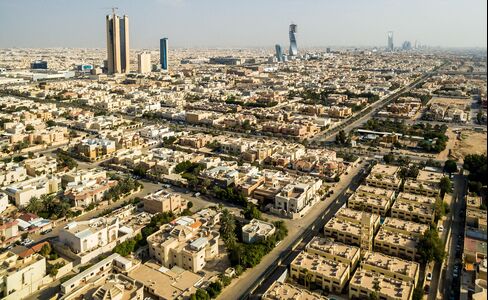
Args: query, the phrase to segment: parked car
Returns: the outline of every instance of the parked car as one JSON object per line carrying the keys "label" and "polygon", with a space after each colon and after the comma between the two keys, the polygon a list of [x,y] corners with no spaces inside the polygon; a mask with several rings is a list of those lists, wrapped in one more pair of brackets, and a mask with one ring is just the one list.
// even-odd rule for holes
{"label": "parked car", "polygon": [[432,279],[432,273],[429,272],[426,277],[427,282],[428,281],[431,281]]}

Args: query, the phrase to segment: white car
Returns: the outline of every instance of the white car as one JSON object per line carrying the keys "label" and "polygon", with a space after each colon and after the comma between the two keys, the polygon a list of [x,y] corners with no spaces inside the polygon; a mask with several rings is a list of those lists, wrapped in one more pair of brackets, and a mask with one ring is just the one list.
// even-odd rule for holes
{"label": "white car", "polygon": [[440,232],[443,232],[444,228],[443,225],[441,225],[438,227],[438,231]]}
{"label": "white car", "polygon": [[428,281],[431,281],[432,279],[432,273],[429,272],[426,277],[427,282]]}

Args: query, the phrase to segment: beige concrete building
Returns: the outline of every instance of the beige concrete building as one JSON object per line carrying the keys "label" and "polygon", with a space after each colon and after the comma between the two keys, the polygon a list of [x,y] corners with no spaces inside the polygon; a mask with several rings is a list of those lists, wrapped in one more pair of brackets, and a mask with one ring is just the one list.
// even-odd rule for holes
{"label": "beige concrete building", "polygon": [[396,190],[400,187],[401,180],[398,175],[400,168],[396,166],[386,165],[380,164],[376,164],[372,169],[370,173],[366,179],[366,183],[371,186],[392,190]]}
{"label": "beige concrete building", "polygon": [[144,210],[147,212],[155,214],[165,212],[172,212],[176,214],[180,213],[187,208],[187,201],[183,199],[180,195],[163,190],[160,190],[155,193],[147,195],[143,198]]}
{"label": "beige concrete building", "polygon": [[144,74],[145,73],[150,73],[152,69],[151,62],[151,54],[147,52],[143,52],[138,54],[138,73]]}
{"label": "beige concrete building", "polygon": [[390,278],[379,273],[358,269],[352,278],[349,284],[349,299],[368,299],[372,294],[376,294],[379,299],[388,300],[408,300],[412,299],[414,287],[413,282],[399,280]]}
{"label": "beige concrete building", "polygon": [[445,176],[440,173],[427,171],[423,170],[420,170],[418,175],[416,179],[406,179],[404,185],[404,192],[434,197],[438,195],[440,190],[439,185],[440,180]]}
{"label": "beige concrete building", "polygon": [[415,260],[417,257],[417,248],[419,237],[429,228],[428,225],[415,223],[392,218],[386,218],[374,240],[374,246],[375,250],[384,253],[388,255],[395,256],[411,260]]}
{"label": "beige concrete building", "polygon": [[0,163],[0,186],[4,186],[12,184],[21,181],[26,180],[28,176],[27,177],[27,172],[25,168],[16,163]]}
{"label": "beige concrete building", "polygon": [[68,224],[59,231],[59,238],[60,242],[69,247],[71,251],[77,254],[82,254],[104,246],[112,242],[117,240],[119,232],[119,220],[116,218],[99,218],[95,219],[92,219],[88,221],[82,221],[78,222],[74,221]]}
{"label": "beige concrete building", "polygon": [[205,266],[206,262],[212,259],[218,255],[218,241],[220,236],[218,232],[202,225],[202,223],[190,217],[181,217],[170,224],[163,225],[160,230],[148,237],[149,251],[150,257],[157,261],[167,268],[171,268],[175,266],[194,272],[198,272]]}
{"label": "beige concrete building", "polygon": [[316,254],[313,254],[302,251],[292,262],[290,265],[290,277],[295,280],[302,283],[306,286],[313,284],[326,291],[338,293],[341,293],[344,287],[349,279],[350,273],[349,265],[338,262],[328,259]]}
{"label": "beige concrete building", "polygon": [[40,177],[36,177],[20,182],[5,187],[5,193],[7,194],[10,201],[15,203],[18,208],[21,208],[29,204],[30,199],[35,197],[40,198],[41,196],[51,194],[56,192],[59,190],[61,181],[57,176],[45,175]]}
{"label": "beige concrete building", "polygon": [[287,283],[283,283],[278,281],[275,281],[262,296],[262,300],[282,300],[286,299],[291,300],[291,299],[298,300],[328,300],[328,298],[311,292],[307,290],[299,288],[293,285]]}
{"label": "beige concrete building", "polygon": [[349,270],[352,272],[356,266],[360,259],[360,248],[336,242],[331,239],[315,236],[306,246],[306,252],[319,255],[325,258],[345,264],[349,266]]}
{"label": "beige concrete building", "polygon": [[46,274],[46,261],[44,257],[38,254],[31,255],[22,259],[15,254],[9,251],[0,254],[0,298],[7,300],[16,300],[26,298],[33,293],[38,291],[43,282],[43,279]]}
{"label": "beige concrete building", "polygon": [[275,233],[275,226],[271,223],[263,221],[256,219],[252,219],[250,222],[242,227],[242,239],[244,243],[253,243],[257,241],[266,239]]}
{"label": "beige concrete building", "polygon": [[337,241],[342,243],[359,246],[362,249],[367,250],[371,250],[373,245],[373,240],[374,234],[379,226],[380,222],[380,216],[343,207],[336,214],[324,227],[324,233],[326,237],[332,238]]}
{"label": "beige concrete building", "polygon": [[26,169],[28,175],[33,176],[33,177],[43,175],[56,173],[57,169],[57,162],[55,158],[47,156],[41,156],[39,157],[25,160],[24,165]]}
{"label": "beige concrete building", "polygon": [[361,268],[367,271],[375,272],[394,279],[399,279],[405,281],[412,282],[416,286],[418,281],[420,266],[418,263],[411,261],[405,260],[395,257],[390,256],[377,252],[369,252],[369,251],[365,253],[361,262]]}
{"label": "beige concrete building", "polygon": [[381,215],[382,216],[386,216],[386,214],[390,208],[395,194],[394,190],[389,190],[381,188],[377,188],[372,186],[360,185],[357,189],[355,193],[348,199],[348,207],[359,210],[364,210],[372,213]]}
{"label": "beige concrete building", "polygon": [[415,194],[400,192],[394,204],[391,209],[391,217],[398,218],[404,220],[418,222],[426,224],[430,224],[434,221],[435,215],[435,211],[434,206],[437,198]]}

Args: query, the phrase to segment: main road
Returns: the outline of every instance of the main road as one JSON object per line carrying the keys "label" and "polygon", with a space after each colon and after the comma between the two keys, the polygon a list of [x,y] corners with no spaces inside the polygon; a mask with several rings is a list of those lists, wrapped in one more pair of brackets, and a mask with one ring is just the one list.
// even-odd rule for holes
{"label": "main road", "polygon": [[372,104],[356,115],[350,118],[337,127],[335,127],[318,134],[312,139],[309,141],[322,142],[329,142],[334,140],[339,130],[343,130],[347,132],[353,129],[366,122],[370,119],[386,105],[391,102],[399,98],[403,94],[411,90],[429,78],[434,74],[436,74],[436,70],[445,65],[444,63],[443,65],[430,72],[426,73],[419,78],[407,85],[399,89],[391,95],[387,96],[384,98]]}
{"label": "main road", "polygon": [[295,249],[302,247],[305,242],[318,232],[338,208],[345,199],[344,195],[351,183],[358,182],[358,177],[365,173],[363,172],[365,161],[348,171],[349,174],[342,178],[340,182],[333,188],[334,191],[333,196],[317,203],[302,219],[292,221],[296,226],[288,226],[289,231],[288,236],[269,253],[263,257],[262,261],[254,268],[250,268],[223,290],[218,299],[246,299],[252,296],[253,289],[257,291],[258,286],[264,282],[262,287],[266,288],[270,282],[264,279],[274,278],[278,274],[277,269],[289,262]]}

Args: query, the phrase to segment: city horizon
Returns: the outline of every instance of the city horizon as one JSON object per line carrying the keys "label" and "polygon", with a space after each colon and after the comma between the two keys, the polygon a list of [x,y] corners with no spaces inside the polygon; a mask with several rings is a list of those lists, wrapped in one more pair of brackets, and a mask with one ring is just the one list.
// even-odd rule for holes
{"label": "city horizon", "polygon": [[[291,1],[286,1],[283,6],[273,7],[268,3],[262,9],[268,9],[267,14],[242,3],[227,4],[217,0],[212,5],[203,5],[189,0],[173,1],[147,1],[147,7],[138,6],[126,1],[116,1],[115,5],[119,6],[117,14],[130,16],[131,22],[131,34],[134,49],[144,49],[157,48],[159,37],[168,36],[174,48],[272,48],[274,44],[287,42],[287,26],[293,22],[299,25],[297,36],[299,48],[336,47],[387,47],[387,32],[394,31],[394,48],[399,48],[404,41],[417,42],[431,47],[450,48],[486,48],[486,3],[482,1],[471,0],[472,3],[480,3],[485,9],[474,9],[477,5],[465,5],[470,12],[459,16],[455,14],[460,4],[455,1],[433,1],[426,5],[420,1],[412,1],[407,7],[403,7],[406,12],[400,12],[403,3],[394,8],[388,1],[376,0],[366,6],[349,2],[340,4],[334,1],[326,5],[319,3],[303,3],[302,7]],[[103,48],[105,36],[102,32],[104,17],[111,9],[102,4],[91,1],[53,7],[54,1],[42,6],[32,2],[34,12],[40,13],[44,10],[51,9],[55,12],[43,24],[31,23],[35,19],[29,17],[30,11],[22,11],[23,4],[0,1],[0,10],[14,12],[0,19],[0,26],[11,29],[0,34],[0,48]],[[69,18],[69,11],[75,8],[84,17],[76,22]],[[237,13],[231,19],[228,12],[234,8],[247,13],[244,17]],[[159,9],[167,12],[161,19],[153,13]],[[195,15],[195,10],[212,11],[209,15]],[[69,23],[70,32],[58,24]],[[222,9],[221,21],[215,14]],[[422,18],[428,15],[430,20],[426,24]],[[333,15],[319,13],[333,11]],[[452,22],[449,13],[456,21]],[[468,19],[462,15],[470,15]],[[369,17],[364,19],[366,12]]]}

